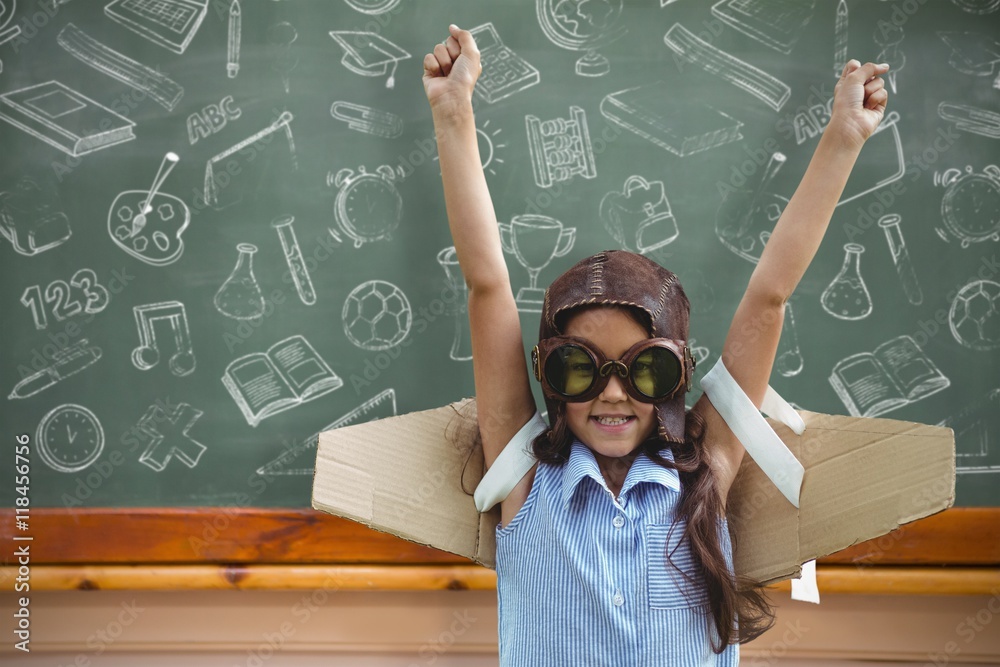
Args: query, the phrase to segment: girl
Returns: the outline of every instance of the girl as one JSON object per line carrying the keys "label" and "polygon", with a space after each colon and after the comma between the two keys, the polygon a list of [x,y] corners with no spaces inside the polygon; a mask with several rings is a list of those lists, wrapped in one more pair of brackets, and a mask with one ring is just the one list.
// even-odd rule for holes
{"label": "girl", "polygon": [[[675,275],[643,256],[609,250],[578,262],[546,290],[538,344],[532,352],[532,369],[543,390],[551,424],[531,442],[537,462],[502,501],[496,551],[500,665],[737,665],[739,644],[757,636],[773,624],[773,614],[761,589],[734,576],[724,508],[745,450],[705,393],[686,414],[684,397],[695,367],[687,343],[689,303]],[[449,225],[467,286],[479,428],[488,469],[516,435],[523,437],[539,419],[531,392],[518,315],[479,153],[471,99],[482,64],[472,34],[451,24],[449,38],[424,57],[423,81],[435,124]],[[882,119],[887,100],[883,79],[889,66],[851,60],[836,85],[831,117],[803,179],[775,226],[734,315],[720,356],[734,379],[757,408],[763,400],[779,340],[785,305],[815,254],[859,152]]]}

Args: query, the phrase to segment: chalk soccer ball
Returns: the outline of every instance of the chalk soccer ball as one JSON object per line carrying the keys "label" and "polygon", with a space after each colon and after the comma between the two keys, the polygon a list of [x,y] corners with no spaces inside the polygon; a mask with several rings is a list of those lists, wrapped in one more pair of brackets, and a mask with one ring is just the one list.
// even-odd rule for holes
{"label": "chalk soccer ball", "polygon": [[383,281],[375,280],[364,283],[353,290],[345,301],[342,313],[345,333],[349,340],[359,348],[372,351],[385,350],[399,344],[408,334],[412,321],[412,311],[408,300],[403,292],[393,284]]}
{"label": "chalk soccer ball", "polygon": [[960,344],[974,350],[988,350],[1000,347],[1000,283],[987,280],[979,280],[968,284],[958,293],[952,303],[949,315],[949,324],[953,335]]}

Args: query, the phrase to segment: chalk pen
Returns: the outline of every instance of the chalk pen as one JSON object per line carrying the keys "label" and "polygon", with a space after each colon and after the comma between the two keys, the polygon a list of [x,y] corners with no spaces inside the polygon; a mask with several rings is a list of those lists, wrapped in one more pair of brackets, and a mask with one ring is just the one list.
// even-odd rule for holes
{"label": "chalk pen", "polygon": [[227,73],[229,78],[236,78],[239,68],[240,47],[241,33],[241,7],[238,0],[232,0],[229,11],[228,34],[228,48],[227,53],[228,57],[227,68]]}

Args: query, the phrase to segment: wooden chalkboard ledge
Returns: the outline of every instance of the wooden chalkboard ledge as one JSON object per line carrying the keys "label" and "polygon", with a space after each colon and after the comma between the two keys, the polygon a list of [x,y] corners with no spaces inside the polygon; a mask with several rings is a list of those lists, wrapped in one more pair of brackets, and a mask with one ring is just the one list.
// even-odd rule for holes
{"label": "wooden chalkboard ledge", "polygon": [[[96,590],[258,590],[325,589],[329,591],[396,591],[495,590],[496,578],[494,571],[475,565],[318,565],[215,564],[191,565],[136,564],[132,565],[41,565],[31,567],[31,591]],[[822,593],[836,594],[941,595],[994,595],[1000,592],[1000,568],[967,567],[873,566],[818,565],[817,582]],[[15,567],[0,567],[0,578],[6,590],[17,572]],[[786,581],[770,586],[773,592],[789,591],[790,583]]]}
{"label": "wooden chalkboard ledge", "polygon": [[[153,565],[261,564],[298,566],[311,564],[428,565],[469,565],[467,559],[369,529],[361,524],[308,509],[277,509],[214,507],[187,508],[141,508],[31,509],[27,532],[16,531],[14,509],[0,510],[0,542],[13,545],[15,536],[31,535],[31,566],[88,564]],[[953,508],[906,525],[882,537],[857,544],[820,560],[820,564],[853,565],[961,566],[1000,567],[1000,508]],[[13,565],[10,549],[0,557],[0,564]]]}

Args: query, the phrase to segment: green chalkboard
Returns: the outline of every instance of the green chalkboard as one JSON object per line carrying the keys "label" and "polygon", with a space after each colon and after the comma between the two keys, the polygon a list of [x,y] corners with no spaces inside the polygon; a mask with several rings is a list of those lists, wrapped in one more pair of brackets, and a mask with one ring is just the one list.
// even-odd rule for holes
{"label": "green chalkboard", "polygon": [[[311,492],[312,434],[334,426],[435,407],[474,393],[463,284],[452,254],[430,115],[420,80],[422,56],[446,36],[449,22],[476,29],[485,65],[475,102],[480,144],[529,347],[538,331],[538,297],[548,282],[581,257],[609,247],[641,251],[678,273],[690,299],[699,377],[712,365],[762,246],[817,144],[836,77],[846,57],[892,63],[890,114],[866,146],[819,252],[791,300],[771,386],[795,405],[808,410],[947,424],[957,432],[959,505],[1000,505],[1000,95],[1000,17],[996,0],[866,2],[739,0],[713,2],[522,0],[500,3],[391,0],[102,0],[98,2],[2,2],[0,102],[3,345],[1,418],[9,443],[21,432],[33,440],[32,499],[40,507],[251,505],[307,508]],[[12,455],[0,463],[3,480],[14,478]],[[3,483],[0,502],[13,506],[15,490]]]}

